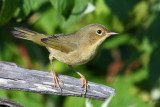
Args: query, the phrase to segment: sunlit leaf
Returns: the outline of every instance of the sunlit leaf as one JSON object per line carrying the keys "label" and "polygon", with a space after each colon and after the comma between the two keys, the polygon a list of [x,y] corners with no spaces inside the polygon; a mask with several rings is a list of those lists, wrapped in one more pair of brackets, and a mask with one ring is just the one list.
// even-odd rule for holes
{"label": "sunlit leaf", "polygon": [[58,12],[62,14],[66,19],[69,17],[72,12],[72,10],[74,6],[75,0],[50,0],[51,4],[56,8]]}
{"label": "sunlit leaf", "polygon": [[122,77],[124,76],[120,76],[117,78],[117,82],[112,84],[112,88],[113,86],[116,90],[116,96],[114,97],[113,98],[109,104],[109,107],[117,107],[115,106],[124,107],[140,107],[138,106],[143,107],[148,107],[146,103],[142,100],[138,97],[140,96],[134,95],[136,96],[131,95],[132,90],[133,91],[134,84],[135,83],[131,82],[131,78],[133,77],[126,77],[128,76]]}
{"label": "sunlit leaf", "polygon": [[121,35],[114,35],[117,36],[112,38],[111,36],[108,40],[105,40],[107,41],[103,44],[103,48],[109,49],[114,48],[116,48],[118,46],[126,43],[130,40],[131,40],[129,35],[125,34]]}
{"label": "sunlit leaf", "polygon": [[151,0],[150,6],[152,11],[155,12],[160,12],[160,1],[158,0]]}
{"label": "sunlit leaf", "polygon": [[31,0],[21,0],[20,2],[19,11],[18,9],[19,13],[18,11],[18,17],[23,19],[28,16],[32,9],[32,7],[36,1],[37,2],[39,1]]}
{"label": "sunlit leaf", "polygon": [[83,15],[83,14],[87,8],[88,4],[88,1],[86,0],[75,0],[75,3],[72,13],[68,19],[69,20],[64,21],[62,24],[62,28],[68,28],[68,26],[69,26],[75,22],[81,19]]}
{"label": "sunlit leaf", "polygon": [[[41,33],[42,31],[49,35],[55,34],[54,33],[56,28],[58,24],[62,22],[63,21],[63,17],[57,13],[57,12],[54,8],[50,7],[47,9],[47,10],[41,13],[41,16],[34,25],[35,28],[37,28],[41,29]],[[58,16],[60,17],[57,17]]]}
{"label": "sunlit leaf", "polygon": [[133,17],[133,21],[129,24],[133,24],[132,25],[131,27],[136,26],[137,24],[137,27],[140,23],[140,22],[144,20],[148,14],[148,6],[149,8],[148,4],[144,1],[142,1],[136,5],[133,11],[134,16]]}
{"label": "sunlit leaf", "polygon": [[7,91],[8,90],[0,90],[0,97],[7,98],[8,98]]}
{"label": "sunlit leaf", "polygon": [[42,97],[43,96],[41,96],[36,93],[32,93],[19,91],[11,91],[11,93],[9,94],[11,94],[10,98],[13,100],[18,102],[22,105],[26,107],[45,107],[45,104],[44,106],[42,99],[43,101]]}
{"label": "sunlit leaf", "polygon": [[[85,107],[85,99],[83,98],[71,97],[67,97],[64,103],[63,107]],[[72,102],[77,102],[75,103]]]}

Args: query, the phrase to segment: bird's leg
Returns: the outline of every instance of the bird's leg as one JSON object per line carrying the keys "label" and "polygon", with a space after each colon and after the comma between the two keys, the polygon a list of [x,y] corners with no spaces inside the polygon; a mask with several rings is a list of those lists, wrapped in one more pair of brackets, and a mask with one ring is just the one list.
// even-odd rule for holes
{"label": "bird's leg", "polygon": [[72,65],[68,65],[71,69],[75,71],[77,74],[81,76],[82,86],[84,89],[85,94],[86,93],[88,85],[86,80],[85,76],[82,75],[82,74],[72,67]]}
{"label": "bird's leg", "polygon": [[56,87],[57,85],[59,89],[60,88],[61,91],[61,88],[59,84],[60,81],[63,85],[63,83],[58,77],[54,69],[52,59],[54,58],[50,56],[52,55],[49,56],[50,63],[52,67],[51,74],[52,72],[54,82]]}

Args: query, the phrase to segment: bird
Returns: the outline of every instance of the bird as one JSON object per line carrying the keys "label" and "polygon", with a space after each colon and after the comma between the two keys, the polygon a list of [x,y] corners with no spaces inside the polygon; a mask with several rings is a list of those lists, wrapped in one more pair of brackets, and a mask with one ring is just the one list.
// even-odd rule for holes
{"label": "bird", "polygon": [[61,62],[66,64],[81,77],[82,87],[85,94],[87,92],[88,84],[86,78],[78,71],[74,68],[73,69],[72,65],[81,65],[86,63],[90,61],[96,54],[98,48],[105,39],[112,35],[116,35],[119,33],[113,32],[112,32],[105,27],[105,26],[98,24],[89,24],[82,28],[78,31],[74,33],[68,34],[62,34],[48,35],[36,32],[26,28],[18,27],[14,27],[15,31],[11,31],[14,36],[18,38],[25,39],[32,41],[47,48],[50,54],[49,53],[49,58],[52,69],[51,72],[53,76],[54,85],[61,89],[60,84],[60,83],[64,84],[63,83],[59,78],[54,69],[53,62],[53,60],[54,58]]}

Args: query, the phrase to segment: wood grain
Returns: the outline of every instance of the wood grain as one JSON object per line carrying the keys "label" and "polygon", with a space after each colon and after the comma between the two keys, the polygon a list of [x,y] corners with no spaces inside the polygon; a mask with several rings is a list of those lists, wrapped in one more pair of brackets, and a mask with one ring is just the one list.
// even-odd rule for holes
{"label": "wood grain", "polygon": [[60,89],[54,86],[54,84],[51,73],[47,72],[34,70],[26,69],[20,67],[15,64],[16,63],[6,62],[0,61],[0,89],[11,90],[16,90],[32,92],[47,94],[60,95],[65,96],[69,96],[82,97],[100,100],[105,100],[108,96],[113,95],[115,95],[115,89],[109,87],[104,85],[98,84],[91,82],[87,81],[89,86],[85,95],[83,89],[81,86],[81,80],[73,77],[61,75],[58,75],[61,80],[62,80],[64,84],[61,84],[60,82],[60,88],[61,86],[62,90],[61,92]]}

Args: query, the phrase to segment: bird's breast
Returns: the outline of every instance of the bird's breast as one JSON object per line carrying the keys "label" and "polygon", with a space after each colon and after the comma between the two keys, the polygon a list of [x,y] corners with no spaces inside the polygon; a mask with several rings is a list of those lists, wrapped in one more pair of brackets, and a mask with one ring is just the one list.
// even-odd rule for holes
{"label": "bird's breast", "polygon": [[62,62],[69,65],[79,65],[87,63],[89,61],[95,56],[97,49],[101,43],[105,40],[106,37],[99,39],[98,41],[91,45],[80,46],[79,48],[75,49],[72,51],[68,53],[63,52],[52,48],[47,48],[52,56],[53,56],[58,60],[61,62]]}
{"label": "bird's breast", "polygon": [[92,46],[85,46],[87,47],[82,47],[68,53],[65,53],[55,49],[51,48],[47,48],[52,56],[61,62],[62,62],[69,65],[79,65],[84,64],[91,60],[95,54],[96,48],[94,50]]}

